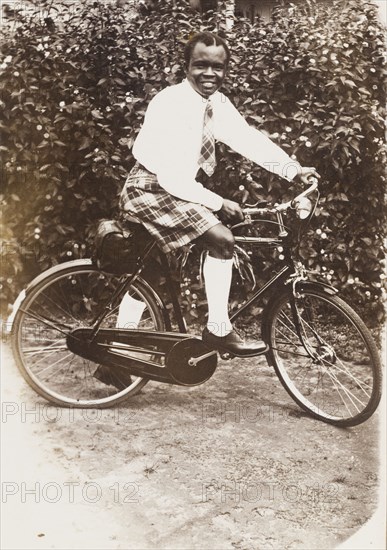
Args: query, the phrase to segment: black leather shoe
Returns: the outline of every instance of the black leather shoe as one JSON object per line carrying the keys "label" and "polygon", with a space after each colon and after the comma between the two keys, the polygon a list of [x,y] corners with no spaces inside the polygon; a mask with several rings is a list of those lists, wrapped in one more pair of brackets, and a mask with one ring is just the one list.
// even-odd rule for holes
{"label": "black leather shoe", "polygon": [[216,349],[220,352],[226,352],[239,357],[249,357],[261,354],[267,351],[268,347],[263,341],[244,342],[244,341],[235,330],[232,331],[224,337],[219,337],[210,332],[206,327],[203,331],[202,336],[202,340],[205,345],[212,349]]}
{"label": "black leather shoe", "polygon": [[99,365],[97,369],[93,374],[94,378],[107,385],[113,386],[121,391],[131,385],[133,381],[130,375],[126,369],[118,367],[111,367],[103,365]]}

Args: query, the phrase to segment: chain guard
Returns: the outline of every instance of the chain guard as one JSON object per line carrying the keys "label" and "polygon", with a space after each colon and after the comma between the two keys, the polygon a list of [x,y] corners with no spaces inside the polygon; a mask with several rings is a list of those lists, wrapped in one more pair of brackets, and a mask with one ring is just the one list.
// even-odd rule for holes
{"label": "chain guard", "polygon": [[[217,364],[217,354],[205,346],[200,339],[191,337],[184,333],[164,332],[122,329],[100,329],[92,339],[92,328],[79,328],[74,330],[67,336],[67,345],[70,351],[93,362],[114,368],[125,368],[128,373],[137,376],[144,377],[161,382],[189,386],[199,385],[209,379],[215,371]],[[205,355],[209,355],[201,360],[197,358]],[[190,360],[198,363],[189,365]]]}

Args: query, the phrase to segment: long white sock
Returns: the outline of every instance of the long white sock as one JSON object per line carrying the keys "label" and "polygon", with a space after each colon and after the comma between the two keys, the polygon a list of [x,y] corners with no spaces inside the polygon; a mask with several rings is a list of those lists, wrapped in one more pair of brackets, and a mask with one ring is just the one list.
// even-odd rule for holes
{"label": "long white sock", "polygon": [[130,296],[127,291],[120,304],[116,326],[118,328],[127,328],[132,330],[137,329],[138,326],[145,308],[145,304],[141,301],[137,300]]}
{"label": "long white sock", "polygon": [[[120,304],[116,324],[116,328],[124,328],[133,330],[137,329],[146,306],[144,302],[135,299],[127,292],[126,292]],[[138,357],[144,359],[145,357],[143,354],[119,349],[123,344],[115,342],[112,342],[112,351],[132,357]]]}
{"label": "long white sock", "polygon": [[232,275],[233,259],[220,259],[207,255],[203,267],[203,272],[209,312],[207,326],[208,330],[217,336],[224,337],[232,330],[232,325],[229,318],[228,311],[228,304]]}

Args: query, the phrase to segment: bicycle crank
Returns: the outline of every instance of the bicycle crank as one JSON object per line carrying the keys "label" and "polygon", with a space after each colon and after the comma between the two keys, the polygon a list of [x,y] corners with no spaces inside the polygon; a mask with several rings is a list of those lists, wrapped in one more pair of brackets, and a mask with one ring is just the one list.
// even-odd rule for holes
{"label": "bicycle crank", "polygon": [[215,371],[217,366],[217,352],[206,347],[201,340],[194,338],[187,338],[174,344],[166,356],[166,367],[171,377],[177,384],[191,386],[198,385],[209,379]]}

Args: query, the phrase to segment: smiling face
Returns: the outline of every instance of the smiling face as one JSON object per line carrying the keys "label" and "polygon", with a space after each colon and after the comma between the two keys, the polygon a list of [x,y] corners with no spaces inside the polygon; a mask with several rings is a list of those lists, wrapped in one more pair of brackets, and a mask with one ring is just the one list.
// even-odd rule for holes
{"label": "smiling face", "polygon": [[187,71],[187,78],[194,90],[204,97],[207,98],[220,88],[226,75],[227,65],[227,57],[226,52],[223,46],[218,46],[214,45],[206,46],[203,42],[198,42],[193,49]]}

